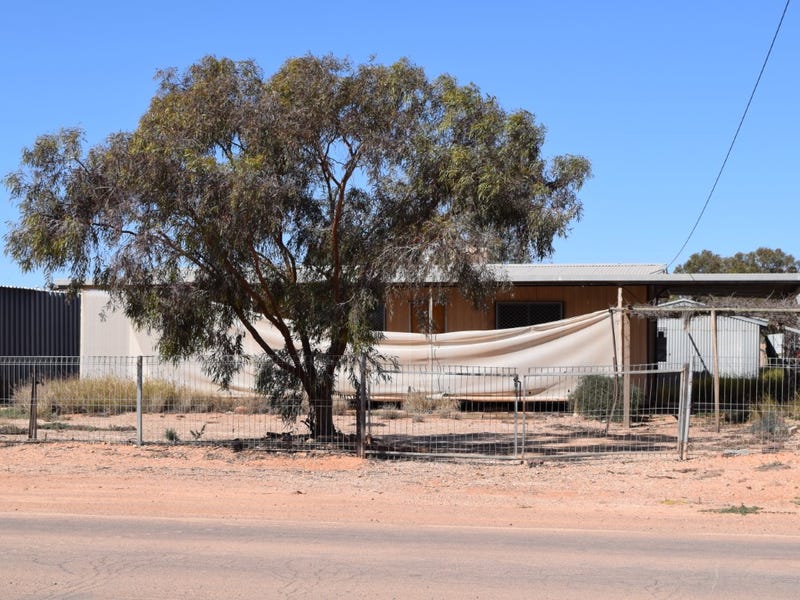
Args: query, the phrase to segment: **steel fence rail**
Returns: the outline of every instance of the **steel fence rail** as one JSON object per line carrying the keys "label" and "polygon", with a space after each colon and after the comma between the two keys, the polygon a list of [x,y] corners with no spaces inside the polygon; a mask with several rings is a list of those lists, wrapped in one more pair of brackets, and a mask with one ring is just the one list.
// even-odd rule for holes
{"label": "steel fence rail", "polygon": [[683,369],[668,364],[636,365],[622,370],[605,367],[530,368],[523,373],[511,368],[448,365],[400,366],[394,364],[376,365],[349,357],[346,363],[356,369],[356,378],[340,378],[339,393],[333,397],[333,419],[337,434],[324,439],[313,439],[305,422],[307,405],[289,405],[260,393],[257,379],[264,359],[241,362],[224,390],[209,377],[209,362],[204,360],[172,362],[146,357],[0,357],[0,378],[6,391],[0,399],[0,442],[74,440],[95,442],[224,444],[234,448],[255,447],[280,451],[330,450],[375,456],[462,457],[527,460],[539,457],[575,457],[608,454],[685,456],[692,454],[749,450],[798,449],[800,417],[799,359],[768,360],[753,376],[715,376],[696,360]]}

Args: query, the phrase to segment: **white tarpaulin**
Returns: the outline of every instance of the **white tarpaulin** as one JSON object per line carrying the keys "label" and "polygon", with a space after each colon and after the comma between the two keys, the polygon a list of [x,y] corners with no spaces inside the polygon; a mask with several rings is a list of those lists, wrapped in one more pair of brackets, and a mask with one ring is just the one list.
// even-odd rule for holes
{"label": "white tarpaulin", "polygon": [[389,332],[377,349],[382,355],[396,359],[400,368],[388,381],[372,381],[370,391],[373,396],[391,399],[412,392],[487,400],[512,398],[515,391],[515,378],[525,384],[524,395],[547,399],[566,399],[566,388],[574,385],[573,377],[525,377],[530,373],[574,367],[612,367],[614,353],[611,315],[607,310],[545,324],[511,329],[453,332],[428,336],[417,334]]}
{"label": "white tarpaulin", "polygon": [[[530,369],[556,369],[566,367],[612,367],[614,352],[611,314],[606,310],[545,324],[511,329],[452,332],[428,336],[421,334],[387,332],[376,350],[381,355],[396,362],[397,368],[389,368],[389,380],[375,380],[370,383],[372,394],[395,397],[410,392],[464,396],[506,397],[514,394],[514,373],[522,380]],[[114,356],[148,356],[156,354],[156,338],[149,333],[137,331],[122,313],[107,310],[108,294],[97,291],[84,291],[82,295],[81,352],[84,376],[91,371],[89,357]],[[217,387],[196,364],[186,366],[181,379],[192,379],[192,385],[211,391]],[[272,327],[263,325],[258,327],[262,336],[277,347],[283,346],[281,337]],[[251,339],[246,338],[245,351],[254,355],[261,353]],[[346,377],[340,377],[339,393],[352,393]],[[527,389],[525,394],[540,394],[553,385],[537,385],[537,389]],[[246,377],[237,386],[240,392],[249,391]]]}
{"label": "white tarpaulin", "polygon": [[396,357],[403,365],[426,365],[432,362],[447,365],[459,365],[493,367],[510,367],[521,371],[530,367],[567,366],[610,366],[613,360],[613,340],[609,311],[600,311],[572,318],[539,325],[509,329],[452,332],[427,336],[419,334],[388,332],[379,347],[380,354]]}

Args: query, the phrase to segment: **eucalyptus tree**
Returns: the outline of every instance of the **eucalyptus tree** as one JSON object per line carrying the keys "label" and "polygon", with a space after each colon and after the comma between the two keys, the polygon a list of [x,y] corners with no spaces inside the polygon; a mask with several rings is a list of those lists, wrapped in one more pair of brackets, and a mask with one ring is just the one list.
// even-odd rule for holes
{"label": "eucalyptus tree", "polygon": [[[207,57],[183,71],[161,71],[158,90],[134,131],[117,133],[87,149],[82,130],[68,129],[39,137],[23,154],[20,169],[5,179],[20,216],[6,236],[6,251],[24,270],[43,269],[49,278],[65,270],[76,287],[89,280],[107,289],[136,325],[159,333],[159,353],[172,359],[201,354],[243,358],[243,336],[251,336],[274,366],[261,372],[260,385],[264,393],[309,400],[308,422],[314,436],[333,434],[332,402],[337,370],[346,351],[372,349],[381,334],[370,329],[370,314],[399,284],[409,289],[430,278],[457,284],[474,300],[490,292],[495,278],[484,261],[529,261],[552,254],[554,237],[565,236],[583,208],[577,194],[590,173],[589,161],[580,156],[542,156],[545,130],[528,111],[508,112],[474,85],[461,85],[448,74],[432,79],[406,59],[387,65],[308,55],[291,59],[268,78],[254,62]],[[209,361],[217,381],[226,385],[240,362]],[[257,324],[266,321],[280,334],[280,345],[261,336]]]}
{"label": "eucalyptus tree", "polygon": [[790,254],[786,253],[779,248],[775,249],[760,247],[754,251],[746,252],[738,252],[731,256],[724,257],[709,250],[705,250],[691,255],[686,262],[674,268],[676,273],[796,273],[800,268],[800,261]]}

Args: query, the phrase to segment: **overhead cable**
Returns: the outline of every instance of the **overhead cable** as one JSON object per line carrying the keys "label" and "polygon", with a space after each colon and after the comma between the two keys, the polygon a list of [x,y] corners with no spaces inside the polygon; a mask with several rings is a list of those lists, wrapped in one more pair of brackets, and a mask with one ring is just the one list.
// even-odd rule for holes
{"label": "overhead cable", "polygon": [[791,0],[786,0],[784,8],[756,81],[727,152],[708,195],[702,208],[685,241],[671,261],[667,265],[667,270],[674,263],[684,250],[691,239],[701,220],[708,206],[727,163],[745,119],[769,59],[789,6]]}

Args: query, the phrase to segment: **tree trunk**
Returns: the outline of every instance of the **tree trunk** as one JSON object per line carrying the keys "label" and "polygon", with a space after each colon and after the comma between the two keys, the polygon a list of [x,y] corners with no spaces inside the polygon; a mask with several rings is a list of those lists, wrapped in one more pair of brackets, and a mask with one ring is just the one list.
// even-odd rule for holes
{"label": "tree trunk", "polygon": [[311,404],[311,434],[313,438],[318,439],[332,436],[337,433],[333,421],[333,404],[332,395],[328,394],[327,398],[319,398]]}
{"label": "tree trunk", "polygon": [[[331,437],[337,433],[333,420],[333,397],[335,386],[335,373],[339,360],[325,364],[314,364],[308,368],[313,369],[315,376],[311,382],[310,387],[312,391],[309,395],[309,426],[312,436],[316,439]],[[316,367],[322,367],[317,372]]]}

